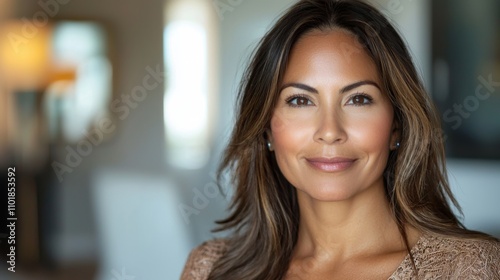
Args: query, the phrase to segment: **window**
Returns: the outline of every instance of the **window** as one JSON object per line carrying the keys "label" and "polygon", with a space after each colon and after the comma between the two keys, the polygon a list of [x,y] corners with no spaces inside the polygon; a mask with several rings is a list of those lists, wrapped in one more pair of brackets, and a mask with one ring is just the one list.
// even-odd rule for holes
{"label": "window", "polygon": [[210,141],[214,123],[214,110],[217,74],[215,55],[215,25],[213,9],[208,1],[184,0],[167,1],[166,12],[166,25],[164,33],[164,50],[165,66],[167,79],[164,98],[164,119],[167,150],[167,161],[174,166],[187,169],[195,169],[203,167],[208,161],[210,154]]}

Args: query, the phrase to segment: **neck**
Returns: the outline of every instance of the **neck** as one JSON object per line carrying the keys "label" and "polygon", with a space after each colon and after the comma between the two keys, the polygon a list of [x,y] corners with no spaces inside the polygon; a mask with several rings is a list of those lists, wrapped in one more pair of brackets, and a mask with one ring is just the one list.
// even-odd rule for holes
{"label": "neck", "polygon": [[352,198],[342,201],[328,202],[315,200],[301,191],[297,192],[300,209],[300,219],[298,239],[294,254],[297,257],[323,257],[343,259],[371,254],[379,254],[389,251],[398,251],[406,248],[392,213],[384,191],[383,182],[379,186],[375,186],[368,189]]}

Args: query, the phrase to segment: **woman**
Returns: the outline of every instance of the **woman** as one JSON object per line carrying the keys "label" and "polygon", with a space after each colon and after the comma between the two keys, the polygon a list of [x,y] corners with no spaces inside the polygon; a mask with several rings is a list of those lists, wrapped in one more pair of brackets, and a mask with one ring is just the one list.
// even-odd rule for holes
{"label": "woman", "polygon": [[219,222],[221,230],[232,230],[231,236],[226,239],[206,242],[192,252],[181,279],[500,279],[500,245],[495,239],[484,234],[467,230],[454,215],[448,201],[458,207],[447,182],[443,146],[437,114],[419,79],[404,43],[389,22],[375,9],[361,1],[333,0],[301,0],[288,10],[261,41],[243,80],[239,96],[239,113],[234,131],[219,172],[231,171],[236,189],[228,218]]}

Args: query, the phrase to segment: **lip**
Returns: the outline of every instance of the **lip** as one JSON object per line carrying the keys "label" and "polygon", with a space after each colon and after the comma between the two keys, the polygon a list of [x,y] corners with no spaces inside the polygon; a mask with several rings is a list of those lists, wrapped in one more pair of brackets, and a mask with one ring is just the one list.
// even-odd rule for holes
{"label": "lip", "polygon": [[336,172],[345,170],[349,168],[355,163],[356,159],[340,157],[328,158],[322,157],[319,157],[315,158],[306,158],[307,161],[312,167],[321,171],[328,172]]}

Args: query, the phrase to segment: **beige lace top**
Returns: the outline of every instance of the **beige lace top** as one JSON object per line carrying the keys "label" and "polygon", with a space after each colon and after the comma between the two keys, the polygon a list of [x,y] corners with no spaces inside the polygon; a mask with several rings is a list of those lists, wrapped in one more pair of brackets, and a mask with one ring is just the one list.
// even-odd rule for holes
{"label": "beige lace top", "polygon": [[[500,243],[491,241],[447,238],[428,234],[421,237],[411,251],[414,257],[415,262],[419,275],[419,279],[468,279],[500,279]],[[213,266],[214,262],[218,260],[225,250],[226,244],[223,239],[209,241],[204,243],[192,251],[188,259],[180,280],[206,280]],[[414,275],[410,259],[408,255],[390,277],[388,280],[409,279],[417,279]]]}

